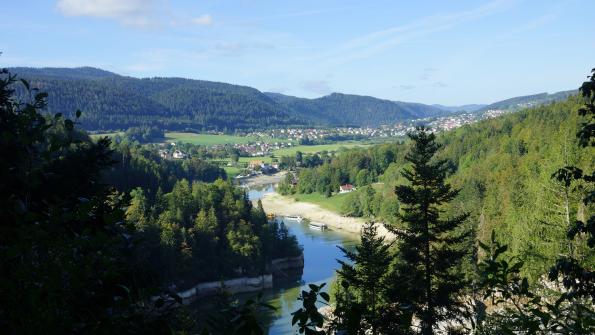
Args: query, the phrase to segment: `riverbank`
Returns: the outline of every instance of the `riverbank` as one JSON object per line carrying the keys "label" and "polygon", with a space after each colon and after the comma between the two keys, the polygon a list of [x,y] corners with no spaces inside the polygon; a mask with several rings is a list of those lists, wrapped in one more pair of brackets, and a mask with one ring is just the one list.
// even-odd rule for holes
{"label": "riverbank", "polygon": [[[360,218],[346,217],[339,214],[323,208],[316,204],[305,202],[296,201],[291,198],[283,196],[277,193],[270,193],[264,195],[261,200],[264,208],[267,213],[271,213],[282,216],[301,216],[315,222],[320,222],[324,223],[331,228],[345,231],[356,234],[360,234],[362,228],[367,220]],[[377,230],[379,235],[389,238],[395,237],[382,225],[378,225]]]}
{"label": "riverbank", "polygon": [[264,174],[251,177],[244,178],[239,181],[240,185],[247,187],[251,187],[272,184],[276,184],[283,180],[287,171],[281,171],[271,175],[266,175]]}
{"label": "riverbank", "polygon": [[[299,256],[273,259],[270,264],[270,273],[266,273],[255,277],[242,277],[225,280],[198,283],[188,289],[176,292],[184,304],[188,304],[193,302],[200,298],[214,295],[223,289],[230,294],[234,294],[256,292],[268,289],[273,288],[274,282],[286,280],[288,278],[292,278],[292,274],[298,273],[300,278],[303,272],[304,264],[304,256],[302,252]],[[159,299],[159,296],[154,296],[153,300]]]}

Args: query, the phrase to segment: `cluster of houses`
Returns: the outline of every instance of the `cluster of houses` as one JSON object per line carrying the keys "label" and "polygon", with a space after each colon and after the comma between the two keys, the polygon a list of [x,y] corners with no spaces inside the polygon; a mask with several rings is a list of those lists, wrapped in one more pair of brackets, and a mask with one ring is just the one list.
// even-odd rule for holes
{"label": "cluster of houses", "polygon": [[279,171],[279,165],[275,163],[273,164],[266,163],[261,160],[251,160],[247,165],[247,170],[243,173],[235,177],[236,179],[240,179],[252,176],[263,174],[271,174],[275,173]]}
{"label": "cluster of houses", "polygon": [[269,143],[265,142],[254,142],[256,143],[242,144],[234,144],[234,147],[247,156],[257,157],[261,157],[270,155],[274,150],[278,150],[283,148],[290,147],[294,144],[290,143],[280,142]]}
{"label": "cluster of houses", "polygon": [[398,136],[396,130],[390,127],[383,126],[378,128],[370,127],[346,127],[324,128],[291,128],[271,130],[265,135],[276,138],[282,138],[294,141],[298,141],[306,139],[311,140],[319,140],[334,136],[357,136],[366,138],[389,137]]}
{"label": "cluster of houses", "polygon": [[[172,142],[169,149],[165,148],[159,149],[158,152],[159,156],[163,159],[185,159],[189,156],[187,154],[180,150],[175,148],[176,144]],[[163,148],[166,145],[162,145]]]}
{"label": "cluster of houses", "polygon": [[159,156],[164,159],[184,159],[188,157],[188,155],[182,151],[180,150],[173,150],[171,151],[163,149],[159,149]]}
{"label": "cluster of houses", "polygon": [[277,172],[279,169],[279,165],[275,163],[272,164],[266,163],[261,160],[253,160],[248,163],[248,168],[251,170],[255,171],[259,171],[264,174],[269,174]]}

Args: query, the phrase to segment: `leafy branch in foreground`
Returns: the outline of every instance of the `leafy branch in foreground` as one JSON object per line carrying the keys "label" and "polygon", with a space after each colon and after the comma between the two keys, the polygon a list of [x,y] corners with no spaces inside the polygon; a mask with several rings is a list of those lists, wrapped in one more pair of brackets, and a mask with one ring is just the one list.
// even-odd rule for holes
{"label": "leafy branch in foreground", "polygon": [[[321,329],[324,325],[325,317],[321,314],[316,305],[318,303],[329,306],[330,297],[328,293],[320,291],[327,284],[323,283],[321,285],[309,284],[310,291],[302,290],[301,295],[298,300],[302,301],[302,307],[291,314],[293,315],[292,322],[292,326],[297,324],[298,328],[300,334],[313,335],[326,335],[325,331]],[[323,299],[319,301],[319,297]]]}

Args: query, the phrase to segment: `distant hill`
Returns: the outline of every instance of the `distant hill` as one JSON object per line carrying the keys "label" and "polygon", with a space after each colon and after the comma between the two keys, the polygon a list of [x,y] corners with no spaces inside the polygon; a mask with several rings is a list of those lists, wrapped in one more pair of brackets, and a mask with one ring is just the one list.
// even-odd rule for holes
{"label": "distant hill", "polygon": [[82,110],[81,127],[91,130],[106,130],[123,129],[140,125],[154,125],[172,130],[211,130],[256,129],[277,126],[310,124],[308,120],[294,118],[273,100],[254,88],[215,82],[177,78],[147,78],[141,79],[123,76],[99,69],[86,67],[82,68],[14,68],[10,70],[21,77],[30,80],[31,85],[48,93],[48,113],[60,112],[70,116],[78,109]]}
{"label": "distant hill", "polygon": [[[335,93],[315,99],[300,98],[276,93],[264,93],[250,87],[217,82],[179,78],[138,78],[123,76],[107,71],[91,67],[71,68],[32,68],[18,67],[9,70],[23,78],[28,79],[33,86],[49,93],[47,111],[52,114],[60,112],[71,118],[77,108],[84,112],[80,122],[81,127],[90,130],[116,130],[143,125],[156,126],[169,130],[217,131],[250,130],[289,126],[375,126],[426,117],[441,116],[460,111],[479,112],[491,109],[516,109],[564,99],[577,91],[568,91],[551,94],[546,93],[509,99],[486,106],[482,105],[445,106],[385,100],[372,97]],[[27,98],[20,89],[21,99]]]}
{"label": "distant hill", "polygon": [[118,75],[114,73],[100,69],[92,67],[64,68],[53,68],[49,67],[41,68],[17,67],[9,69],[13,72],[17,74],[21,77],[50,77],[57,78],[80,79],[97,79],[111,77],[117,77]]}
{"label": "distant hill", "polygon": [[566,100],[569,96],[576,95],[579,90],[569,90],[567,91],[562,91],[551,94],[546,93],[542,93],[531,95],[515,97],[490,104],[478,110],[479,111],[484,111],[497,109],[500,110],[519,110],[524,108],[533,107],[553,102]]}
{"label": "distant hill", "polygon": [[370,97],[335,93],[316,99],[306,99],[271,93],[263,93],[250,87],[215,82],[177,78],[133,78],[90,67],[74,68],[28,68],[20,67],[9,70],[30,81],[32,86],[48,92],[48,113],[60,112],[70,116],[78,109],[82,110],[81,127],[91,130],[113,130],[142,125],[154,125],[171,130],[230,130],[239,129],[248,130],[284,126],[375,126],[444,113],[441,109],[423,104],[397,102]]}
{"label": "distant hill", "polygon": [[434,116],[443,115],[444,111],[438,108],[424,104],[384,100],[368,96],[364,96],[335,93],[315,99],[306,99],[274,93],[264,93],[285,107],[292,115],[333,125],[377,126],[383,124],[392,124],[398,121]]}
{"label": "distant hill", "polygon": [[483,108],[488,105],[482,104],[470,104],[458,106],[446,106],[438,104],[433,104],[432,106],[451,113],[464,112],[475,112]]}

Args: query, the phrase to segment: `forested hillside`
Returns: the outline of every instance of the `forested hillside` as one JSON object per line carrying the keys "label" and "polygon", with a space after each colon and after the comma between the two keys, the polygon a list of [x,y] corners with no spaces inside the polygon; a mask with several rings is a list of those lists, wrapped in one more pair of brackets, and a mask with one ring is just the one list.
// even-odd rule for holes
{"label": "forested hillside", "polygon": [[[371,97],[340,94],[336,93],[316,99],[305,99],[270,93],[263,93],[253,88],[223,83],[177,78],[136,78],[122,76],[98,69],[86,67],[73,69],[63,68],[14,68],[10,70],[29,80],[32,86],[49,93],[47,112],[52,113],[64,113],[68,116],[78,109],[85,111],[80,121],[83,128],[89,130],[106,130],[125,129],[142,125],[157,126],[171,130],[208,130],[231,131],[235,129],[246,130],[288,126],[374,126],[394,123],[399,121],[443,114],[442,110],[428,105],[382,100]],[[20,89],[22,99],[24,91]]]}
{"label": "forested hillside", "polygon": [[532,107],[558,101],[562,101],[573,95],[577,94],[578,90],[569,90],[567,91],[562,91],[550,94],[546,93],[542,93],[524,96],[515,97],[492,103],[477,110],[480,111],[485,111],[494,109],[509,110],[518,110],[523,108]]}
{"label": "forested hillside", "polygon": [[265,93],[270,97],[282,105],[289,111],[297,116],[312,119],[329,125],[378,126],[384,124],[392,124],[398,121],[446,114],[442,109],[432,106],[416,103],[412,103],[379,99],[373,97],[335,93],[315,99],[300,98],[274,93]]}
{"label": "forested hillside", "polygon": [[[80,124],[82,128],[89,130],[103,130],[126,129],[130,127],[142,125],[152,125],[171,130],[214,130],[253,129],[289,125],[306,125],[308,121],[298,119],[286,113],[270,98],[253,88],[222,83],[176,78],[147,78],[141,79],[121,76],[102,70],[90,68],[68,69],[44,68],[40,69],[22,68],[10,69],[30,81],[32,87],[45,91],[49,94],[47,113],[63,113],[68,116],[78,109],[84,111]],[[23,90],[19,90],[22,99]]]}
{"label": "forested hillside", "polygon": [[[250,130],[289,126],[376,126],[427,117],[446,115],[459,108],[378,99],[373,97],[335,93],[315,99],[306,99],[274,93],[263,93],[250,87],[215,82],[177,78],[133,78],[90,67],[77,68],[13,68],[11,71],[30,81],[32,87],[49,92],[47,113],[63,113],[69,117],[78,109],[84,112],[80,122],[81,127],[88,130],[121,130],[141,126],[155,126],[169,130],[182,130],[197,131],[214,130],[230,132],[236,130]],[[480,109],[516,109],[564,99],[577,91],[566,91],[553,94],[546,93],[509,99],[486,106]],[[465,109],[477,110],[482,105],[460,106]],[[24,98],[24,91],[19,89],[20,97]]]}
{"label": "forested hillside", "polygon": [[[565,233],[573,218],[580,217],[586,210],[579,201],[586,190],[565,188],[563,184],[551,179],[552,174],[561,166],[591,167],[595,165],[594,148],[580,149],[577,145],[576,133],[580,122],[576,112],[583,102],[576,96],[565,101],[528,109],[501,117],[466,126],[439,136],[439,141],[445,145],[438,155],[450,162],[450,182],[462,191],[453,203],[455,209],[471,212],[470,222],[477,230],[479,240],[487,240],[493,228],[508,242],[511,253],[526,260],[526,274],[535,275],[543,273],[557,255],[570,246],[564,242]],[[316,192],[329,195],[338,190],[339,184],[350,183],[358,186],[358,190],[350,194],[344,205],[344,214],[355,216],[380,217],[389,222],[397,222],[394,216],[399,206],[394,191],[395,186],[404,183],[400,172],[404,164],[403,156],[409,144],[380,145],[366,150],[354,150],[344,153],[319,167],[300,171],[298,185],[292,188],[284,184],[280,189],[289,192],[307,193]],[[374,182],[381,183],[370,186]]]}
{"label": "forested hillside", "polygon": [[472,213],[473,221],[477,226],[478,239],[488,240],[490,231],[495,228],[509,245],[511,253],[525,260],[527,273],[535,275],[543,273],[555,257],[573,247],[565,242],[565,233],[574,220],[583,218],[588,209],[583,206],[581,200],[589,189],[569,188],[551,177],[562,166],[576,166],[587,169],[595,165],[595,151],[592,147],[583,149],[578,146],[576,135],[581,121],[577,111],[583,103],[578,97],[571,97],[566,101],[545,105],[459,129],[443,136],[444,150],[442,156],[454,162],[457,171],[451,178],[454,185],[463,189],[458,199],[460,206]]}

